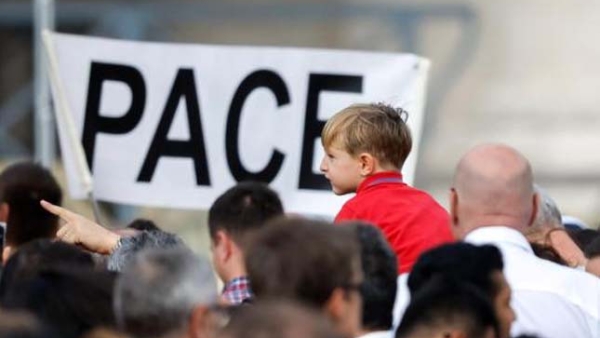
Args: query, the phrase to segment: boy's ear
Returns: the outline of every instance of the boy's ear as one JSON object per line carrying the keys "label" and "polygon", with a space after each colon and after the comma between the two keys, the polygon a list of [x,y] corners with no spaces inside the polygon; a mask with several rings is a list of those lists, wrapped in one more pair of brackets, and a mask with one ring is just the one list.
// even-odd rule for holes
{"label": "boy's ear", "polygon": [[371,154],[367,153],[361,153],[358,158],[360,163],[361,168],[360,172],[361,176],[368,176],[372,174],[376,171],[376,160]]}

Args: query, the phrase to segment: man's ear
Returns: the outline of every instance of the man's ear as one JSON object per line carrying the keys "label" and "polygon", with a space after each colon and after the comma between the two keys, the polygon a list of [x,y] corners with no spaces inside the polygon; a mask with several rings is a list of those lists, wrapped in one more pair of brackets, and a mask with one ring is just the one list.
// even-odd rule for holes
{"label": "man's ear", "polygon": [[9,215],[9,211],[10,207],[9,207],[8,203],[2,202],[4,203],[0,203],[0,222],[2,222],[6,223],[8,219]]}
{"label": "man's ear", "polygon": [[214,240],[214,246],[213,244],[214,250],[213,255],[217,256],[219,260],[224,261],[228,259],[231,256],[233,248],[232,247],[233,243],[228,233],[222,230],[218,230],[215,235]]}
{"label": "man's ear", "polygon": [[458,226],[459,221],[458,212],[459,198],[457,193],[455,189],[451,187],[449,195],[451,221],[453,226]]}
{"label": "man's ear", "polygon": [[371,154],[367,153],[361,153],[358,158],[361,168],[361,173],[360,171],[361,176],[368,176],[372,174],[376,171],[376,160]]}
{"label": "man's ear", "polygon": [[534,193],[532,199],[532,210],[530,218],[528,224],[528,226],[532,226],[536,220],[537,214],[539,211],[539,207],[540,197],[538,193]]}
{"label": "man's ear", "polygon": [[343,320],[345,308],[346,308],[346,291],[341,288],[335,288],[331,295],[325,304],[324,309],[326,316],[330,318],[335,325]]}

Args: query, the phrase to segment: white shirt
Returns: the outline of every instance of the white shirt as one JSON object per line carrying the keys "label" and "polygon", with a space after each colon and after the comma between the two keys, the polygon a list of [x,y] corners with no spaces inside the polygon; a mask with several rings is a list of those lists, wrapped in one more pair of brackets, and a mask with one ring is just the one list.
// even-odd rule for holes
{"label": "white shirt", "polygon": [[504,261],[504,273],[512,290],[512,297],[511,304],[516,314],[517,318],[512,327],[511,334],[516,335],[530,333],[546,338],[559,338],[600,337],[600,279],[581,271],[556,264],[536,257],[526,239],[519,231],[503,226],[490,226],[476,229],[466,236],[465,241],[476,245],[492,244],[498,247],[502,253]]}
{"label": "white shirt", "polygon": [[376,331],[370,332],[356,338],[392,338],[394,337],[393,332],[388,330],[389,331]]}
{"label": "white shirt", "polygon": [[410,292],[407,284],[409,273],[404,273],[399,275],[397,279],[397,289],[394,307],[393,312],[393,329],[395,333],[395,331],[399,325],[405,311],[407,307],[410,302]]}

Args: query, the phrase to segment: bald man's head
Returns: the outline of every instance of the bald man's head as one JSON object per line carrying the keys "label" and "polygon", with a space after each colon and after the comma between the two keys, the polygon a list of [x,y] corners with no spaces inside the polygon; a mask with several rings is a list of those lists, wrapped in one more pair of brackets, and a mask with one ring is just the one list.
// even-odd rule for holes
{"label": "bald man's head", "polygon": [[506,225],[521,231],[525,230],[533,221],[535,214],[537,198],[534,191],[532,170],[528,161],[516,150],[505,145],[495,144],[486,144],[474,148],[462,157],[456,168],[451,195],[451,211],[456,235],[460,238],[470,231],[478,227],[489,225]]}

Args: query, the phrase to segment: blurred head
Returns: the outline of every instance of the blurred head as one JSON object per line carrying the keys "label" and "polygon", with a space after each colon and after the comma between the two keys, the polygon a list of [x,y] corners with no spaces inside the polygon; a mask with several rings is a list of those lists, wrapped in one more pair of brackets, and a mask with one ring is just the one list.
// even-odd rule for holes
{"label": "blurred head", "polygon": [[436,276],[428,282],[411,297],[411,301],[405,312],[401,322],[396,332],[396,338],[442,337],[447,338],[498,338],[498,324],[492,305],[484,294],[474,286],[440,276]]}
{"label": "blurred head", "polygon": [[364,280],[361,286],[361,293],[363,301],[362,322],[362,327],[363,331],[386,331],[391,329],[392,325],[392,318],[397,288],[397,260],[394,252],[379,229],[370,224],[358,222],[352,222],[345,226],[353,226],[360,244],[361,264],[363,270]]}
{"label": "blurred head", "polygon": [[484,226],[500,224],[524,232],[533,224],[537,212],[538,198],[533,186],[533,175],[529,162],[516,150],[507,146],[498,144],[487,144],[473,148],[462,157],[457,166],[450,195],[450,206],[454,233],[458,239],[462,239],[472,230]]}
{"label": "blurred head", "polygon": [[279,338],[283,337],[290,338],[338,338],[347,337],[337,333],[331,323],[321,313],[316,310],[297,303],[287,300],[285,301],[278,301],[259,303],[243,307],[233,314],[227,325],[217,336],[219,338]]}
{"label": "blurred head", "polygon": [[91,255],[75,246],[61,242],[48,239],[37,239],[21,246],[18,251],[11,256],[4,267],[0,281],[0,303],[5,306],[11,302],[11,298],[20,297],[20,292],[24,290],[23,285],[29,283],[43,271],[55,268],[65,267],[74,268],[78,267],[90,269],[94,268],[94,262]]}
{"label": "blurred head", "polygon": [[0,311],[0,337],[7,338],[59,338],[59,336],[50,328],[42,324],[35,316],[23,311]]}
{"label": "blurred head", "polygon": [[83,336],[80,338],[128,338],[128,336],[123,333],[116,330],[107,328],[99,327],[88,332]]}
{"label": "blurred head", "polygon": [[0,222],[6,222],[7,226],[5,240],[6,246],[13,250],[17,247],[34,239],[41,238],[53,238],[58,228],[58,218],[44,210],[39,203],[41,198],[59,206],[62,200],[62,190],[51,173],[40,165],[30,162],[20,162],[7,167],[0,175]]}
{"label": "blurred head", "polygon": [[489,245],[477,246],[466,243],[455,243],[441,246],[426,252],[422,255],[414,266],[408,280],[408,286],[412,296],[414,295],[432,280],[436,278],[442,278],[453,279],[462,284],[471,285],[481,291],[489,300],[493,306],[500,328],[500,338],[509,338],[511,325],[516,317],[510,305],[511,295],[511,290],[503,274],[503,261],[500,251],[494,246]]}
{"label": "blurred head", "polygon": [[5,302],[4,306],[10,309],[25,310],[31,312],[49,326],[55,329],[59,336],[64,338],[77,337],[98,326],[115,327],[115,321],[112,309],[113,288],[115,275],[107,271],[98,271],[78,266],[64,266],[44,269],[29,281],[19,285]]}
{"label": "blurred head", "polygon": [[151,249],[137,253],[127,267],[120,275],[115,286],[114,310],[119,328],[134,337],[183,337],[196,331],[206,329],[204,325],[209,307],[217,301],[216,285],[210,264],[205,260],[198,257],[188,250],[179,248],[175,249]]}
{"label": "blurred head", "polygon": [[278,195],[264,183],[254,182],[242,182],[231,188],[216,199],[209,211],[209,217],[208,221],[211,238],[211,248],[214,266],[220,278],[226,282],[232,279],[246,274],[243,254],[247,237],[258,229],[262,228],[268,220],[284,215],[283,207]]}
{"label": "blurred head", "polygon": [[352,228],[336,227],[329,223],[314,221],[298,218],[281,218],[271,222],[263,229],[257,233],[249,248],[246,258],[248,273],[257,301],[274,298],[281,299],[290,299],[322,309],[333,322],[339,331],[354,336],[360,331],[361,305],[360,287],[363,281],[358,245],[355,233]]}

